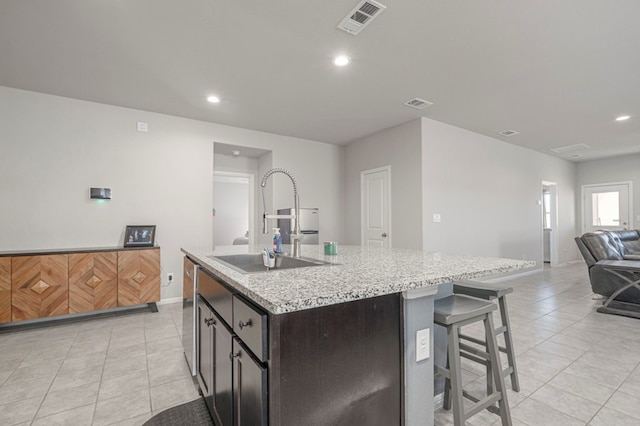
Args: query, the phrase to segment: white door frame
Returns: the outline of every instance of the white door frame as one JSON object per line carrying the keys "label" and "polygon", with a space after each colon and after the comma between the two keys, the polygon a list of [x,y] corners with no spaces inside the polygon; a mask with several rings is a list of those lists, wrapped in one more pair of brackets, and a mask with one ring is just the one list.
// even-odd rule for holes
{"label": "white door frame", "polygon": [[393,234],[391,225],[392,223],[392,210],[391,208],[392,204],[391,181],[391,165],[365,170],[360,172],[361,179],[361,187],[360,191],[361,197],[361,218],[360,220],[361,246],[365,246],[365,241],[364,224],[366,223],[365,218],[365,204],[364,189],[365,175],[382,171],[386,171],[388,177],[387,181],[388,207],[388,228],[387,235],[388,247],[392,248],[392,238]]}
{"label": "white door frame", "polygon": [[[550,237],[550,267],[557,267],[559,262],[558,257],[558,235],[559,231],[558,220],[558,206],[557,183],[548,181],[542,181],[541,194],[544,186],[549,187],[550,199],[550,221],[549,225],[551,230]],[[542,222],[542,227],[544,230],[543,222]],[[545,214],[544,210],[541,214]],[[545,233],[543,229],[541,233]]]}
{"label": "white door frame", "polygon": [[628,229],[634,229],[633,220],[633,181],[622,181],[620,182],[614,182],[594,184],[587,184],[581,186],[581,210],[582,234],[586,233],[587,223],[586,213],[585,206],[585,193],[587,188],[604,187],[608,186],[623,185],[627,185],[628,189],[628,210],[629,216],[628,220],[629,222]]}
{"label": "white door frame", "polygon": [[255,193],[254,185],[255,179],[254,175],[249,173],[231,172],[214,170],[213,173],[212,179],[218,176],[222,176],[242,178],[248,178],[249,184],[248,182],[249,202],[248,204],[249,208],[248,216],[249,222],[249,245],[254,245],[256,240],[255,237],[255,217],[254,212],[255,208],[255,204],[254,191]]}

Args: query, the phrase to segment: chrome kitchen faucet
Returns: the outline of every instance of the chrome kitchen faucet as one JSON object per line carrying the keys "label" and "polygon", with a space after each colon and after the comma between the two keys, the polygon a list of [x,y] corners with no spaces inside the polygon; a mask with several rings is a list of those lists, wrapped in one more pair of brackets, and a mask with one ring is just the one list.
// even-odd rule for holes
{"label": "chrome kitchen faucet", "polygon": [[[299,221],[298,219],[300,215],[299,199],[296,181],[290,172],[282,168],[274,168],[266,172],[261,182],[264,212],[263,217],[263,234],[268,234],[268,219],[289,219],[292,225],[293,231],[290,235],[293,245],[293,251],[292,256],[296,258],[301,257],[301,247],[300,240],[301,236]],[[268,215],[267,211],[264,191],[268,178],[275,173],[282,173],[289,177],[293,184],[294,198],[294,214],[290,215]]]}

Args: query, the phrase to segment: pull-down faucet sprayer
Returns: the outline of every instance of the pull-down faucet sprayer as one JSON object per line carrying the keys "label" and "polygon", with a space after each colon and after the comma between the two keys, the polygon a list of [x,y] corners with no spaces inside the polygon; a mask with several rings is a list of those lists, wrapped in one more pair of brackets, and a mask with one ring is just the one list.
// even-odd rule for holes
{"label": "pull-down faucet sprayer", "polygon": [[[261,181],[263,204],[264,209],[263,220],[263,234],[268,234],[268,219],[290,219],[292,225],[293,231],[290,235],[292,241],[293,249],[292,256],[297,258],[301,256],[300,241],[301,237],[299,219],[300,214],[299,199],[296,181],[290,172],[282,168],[273,168],[265,173]],[[267,212],[264,190],[266,186],[268,178],[275,173],[282,173],[289,177],[293,185],[294,199],[294,215],[268,215]]]}

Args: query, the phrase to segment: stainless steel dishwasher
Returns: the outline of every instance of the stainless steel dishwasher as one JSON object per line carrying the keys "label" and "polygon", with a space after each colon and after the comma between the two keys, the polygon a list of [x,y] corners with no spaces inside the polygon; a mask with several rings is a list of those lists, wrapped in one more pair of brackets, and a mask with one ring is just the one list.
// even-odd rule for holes
{"label": "stainless steel dishwasher", "polygon": [[182,339],[185,356],[191,375],[196,377],[197,371],[196,359],[197,349],[197,345],[196,332],[198,320],[197,298],[198,292],[198,273],[199,266],[185,256],[183,270],[183,302]]}

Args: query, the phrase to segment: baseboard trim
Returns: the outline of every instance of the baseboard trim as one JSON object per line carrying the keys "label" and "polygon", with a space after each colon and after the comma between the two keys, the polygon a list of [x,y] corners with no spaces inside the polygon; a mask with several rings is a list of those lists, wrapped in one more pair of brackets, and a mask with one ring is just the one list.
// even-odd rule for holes
{"label": "baseboard trim", "polygon": [[183,298],[181,297],[175,297],[171,298],[161,299],[160,301],[156,302],[159,305],[164,305],[168,304],[179,303],[183,301]]}

